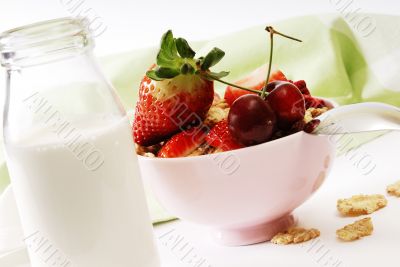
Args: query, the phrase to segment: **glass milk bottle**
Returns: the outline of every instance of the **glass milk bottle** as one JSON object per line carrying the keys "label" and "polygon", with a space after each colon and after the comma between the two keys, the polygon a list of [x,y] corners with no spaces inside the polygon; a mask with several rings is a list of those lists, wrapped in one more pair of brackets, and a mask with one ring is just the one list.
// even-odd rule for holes
{"label": "glass milk bottle", "polygon": [[0,60],[6,71],[7,87],[4,116],[4,137],[8,167],[21,218],[32,267],[56,266],[69,267],[158,267],[159,263],[143,188],[139,175],[136,156],[128,118],[116,94],[99,69],[92,55],[93,41],[85,20],[65,18],[35,24],[11,30],[0,35]]}

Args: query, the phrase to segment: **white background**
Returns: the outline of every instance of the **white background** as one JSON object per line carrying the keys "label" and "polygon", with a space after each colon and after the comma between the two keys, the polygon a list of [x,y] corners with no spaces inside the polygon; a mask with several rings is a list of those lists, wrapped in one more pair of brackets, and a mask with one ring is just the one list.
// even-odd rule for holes
{"label": "white background", "polygon": [[[197,0],[116,0],[110,1],[100,0],[0,0],[0,32],[8,29],[37,21],[67,16],[75,16],[80,12],[89,14],[89,18],[99,17],[96,22],[102,22],[108,28],[97,40],[97,54],[101,55],[124,51],[140,47],[154,46],[158,45],[160,37],[167,29],[173,29],[176,34],[192,41],[212,38],[219,35],[256,25],[269,23],[274,20],[298,15],[327,13],[338,13],[339,8],[348,5],[347,11],[359,9],[360,12],[369,12],[395,14],[400,14],[400,2],[396,0],[296,0],[240,0]],[[76,10],[70,11],[76,4],[82,2]]]}

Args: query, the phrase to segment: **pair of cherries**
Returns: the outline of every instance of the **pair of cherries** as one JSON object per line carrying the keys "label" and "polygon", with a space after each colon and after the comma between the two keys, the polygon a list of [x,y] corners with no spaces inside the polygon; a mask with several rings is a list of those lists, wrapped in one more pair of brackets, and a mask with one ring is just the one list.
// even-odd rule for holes
{"label": "pair of cherries", "polygon": [[238,88],[257,93],[240,96],[232,105],[228,117],[229,130],[233,136],[237,138],[238,141],[247,146],[263,143],[271,139],[272,136],[277,128],[288,130],[296,122],[303,119],[305,114],[305,100],[300,90],[293,84],[289,82],[279,81],[268,83],[271,71],[272,58],[273,52],[273,35],[277,34],[290,39],[301,42],[301,40],[291,37],[276,31],[270,25],[265,29],[270,33],[271,47],[270,45],[269,67],[265,85],[262,91],[256,91],[245,88]]}
{"label": "pair of cherries", "polygon": [[236,137],[238,141],[247,146],[263,143],[271,139],[272,136],[277,128],[284,129],[289,129],[296,122],[303,119],[305,114],[305,101],[303,96],[299,89],[294,84],[287,82],[274,81],[267,85],[267,91],[270,91],[265,98],[256,94],[249,94],[239,97],[232,105],[229,113],[228,120],[229,129],[232,135]]}

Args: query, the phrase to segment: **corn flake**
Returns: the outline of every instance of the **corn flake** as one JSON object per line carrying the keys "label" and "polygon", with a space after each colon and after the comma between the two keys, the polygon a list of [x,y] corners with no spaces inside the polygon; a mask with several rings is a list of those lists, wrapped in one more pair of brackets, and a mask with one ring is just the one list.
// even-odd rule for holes
{"label": "corn flake", "polygon": [[271,240],[272,243],[276,244],[287,245],[293,243],[295,244],[305,242],[320,236],[320,231],[316,229],[292,228],[291,228],[286,231],[278,234],[274,236]]}
{"label": "corn flake", "polygon": [[400,197],[400,181],[397,181],[397,182],[388,186],[387,187],[387,192],[391,195],[395,196]]}
{"label": "corn flake", "polygon": [[355,195],[348,199],[339,199],[337,202],[337,208],[339,212],[343,215],[357,216],[362,215],[370,214],[386,206],[387,202],[386,198],[382,195],[377,194],[375,195]]}
{"label": "corn flake", "polygon": [[347,225],[340,229],[336,231],[337,237],[342,240],[345,241],[353,241],[361,238],[362,237],[371,235],[373,231],[373,225],[370,217],[368,217],[357,221],[352,224]]}

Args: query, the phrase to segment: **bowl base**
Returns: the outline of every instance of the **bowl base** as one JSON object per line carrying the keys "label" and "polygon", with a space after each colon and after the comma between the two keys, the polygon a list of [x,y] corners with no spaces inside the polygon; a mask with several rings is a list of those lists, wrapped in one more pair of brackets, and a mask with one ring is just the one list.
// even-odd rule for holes
{"label": "bowl base", "polygon": [[271,240],[277,233],[284,231],[288,228],[293,226],[297,223],[297,219],[293,214],[289,214],[270,222],[269,222],[244,228],[228,229],[217,229],[213,230],[213,236],[216,242],[223,245],[228,246],[241,246],[254,244],[263,242]]}

